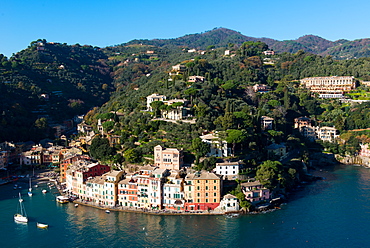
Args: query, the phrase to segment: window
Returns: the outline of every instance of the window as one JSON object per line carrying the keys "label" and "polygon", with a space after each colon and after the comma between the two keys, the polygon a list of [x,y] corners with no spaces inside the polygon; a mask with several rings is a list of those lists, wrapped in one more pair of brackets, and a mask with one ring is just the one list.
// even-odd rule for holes
{"label": "window", "polygon": [[217,186],[214,186],[214,190],[218,189],[217,188]]}
{"label": "window", "polygon": [[215,198],[217,195],[216,191],[214,194]]}
{"label": "window", "polygon": [[208,190],[208,186],[206,186],[206,190]]}
{"label": "window", "polygon": [[197,196],[200,197],[200,193],[197,193]]}
{"label": "window", "polygon": [[208,203],[208,199],[206,199],[206,203]]}
{"label": "window", "polygon": [[208,197],[208,193],[205,193],[205,196]]}

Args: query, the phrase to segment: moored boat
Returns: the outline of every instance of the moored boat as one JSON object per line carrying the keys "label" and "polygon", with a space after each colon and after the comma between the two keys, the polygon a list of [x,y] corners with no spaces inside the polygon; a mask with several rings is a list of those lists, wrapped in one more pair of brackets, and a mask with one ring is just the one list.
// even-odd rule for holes
{"label": "moored boat", "polygon": [[28,221],[28,217],[27,217],[25,209],[23,203],[23,198],[22,200],[21,195],[19,192],[19,204],[17,213],[14,216],[14,220],[17,222],[23,223],[27,223]]}
{"label": "moored boat", "polygon": [[45,224],[37,222],[37,226],[38,228],[42,228],[43,229],[48,228],[48,224]]}
{"label": "moored boat", "polygon": [[47,193],[47,191],[48,190],[44,189],[43,188],[42,193],[46,194],[44,193]]}
{"label": "moored boat", "polygon": [[68,203],[69,202],[69,198],[65,196],[57,196],[56,199],[57,202],[64,204],[64,203]]}

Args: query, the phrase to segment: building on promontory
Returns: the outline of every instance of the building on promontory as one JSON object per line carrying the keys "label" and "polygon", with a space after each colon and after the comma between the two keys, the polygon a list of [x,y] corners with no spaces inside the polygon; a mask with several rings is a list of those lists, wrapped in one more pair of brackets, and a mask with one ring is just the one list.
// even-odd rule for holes
{"label": "building on promontory", "polygon": [[312,92],[318,93],[320,98],[339,98],[343,97],[344,93],[347,93],[356,88],[356,84],[355,80],[353,76],[332,76],[328,77],[311,77],[305,78],[300,80],[300,83]]}

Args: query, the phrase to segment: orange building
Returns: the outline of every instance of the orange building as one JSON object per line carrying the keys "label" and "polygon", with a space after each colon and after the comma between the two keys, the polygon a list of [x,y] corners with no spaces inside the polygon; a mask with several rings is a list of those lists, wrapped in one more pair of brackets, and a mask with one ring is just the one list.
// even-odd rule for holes
{"label": "orange building", "polygon": [[[187,199],[185,206],[185,210],[212,210],[219,206],[221,200],[222,182],[222,177],[211,172],[205,171],[200,171],[202,172],[189,173],[185,179],[185,184],[188,185],[194,185],[193,189],[194,189],[194,193],[189,195],[190,192],[186,192],[189,194],[185,194],[185,197],[190,196],[194,199]],[[185,185],[185,192],[187,189]]]}

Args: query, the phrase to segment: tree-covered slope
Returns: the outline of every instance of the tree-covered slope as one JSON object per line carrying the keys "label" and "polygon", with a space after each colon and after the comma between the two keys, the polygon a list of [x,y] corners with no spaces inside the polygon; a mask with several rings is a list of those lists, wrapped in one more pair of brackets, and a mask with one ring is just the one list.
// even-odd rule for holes
{"label": "tree-covered slope", "polygon": [[37,129],[34,122],[42,117],[46,123],[60,122],[65,119],[71,118],[76,114],[82,114],[92,107],[101,105],[109,99],[110,93],[114,89],[110,75],[110,67],[105,64],[106,56],[98,48],[77,45],[69,46],[65,44],[49,43],[44,40],[39,40],[34,42],[27,48],[12,56],[9,60],[4,57],[1,58],[0,71],[1,98],[0,105],[1,120],[0,125],[1,131],[0,140],[11,140],[15,141],[32,139],[36,141],[47,135],[47,124],[42,125],[45,132],[40,133],[31,131]]}

